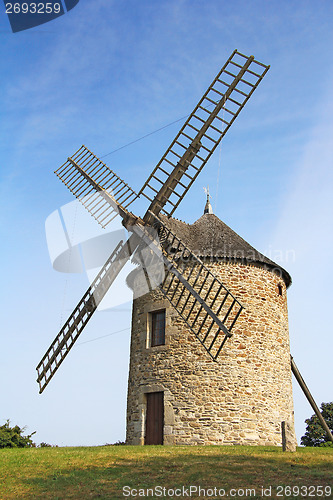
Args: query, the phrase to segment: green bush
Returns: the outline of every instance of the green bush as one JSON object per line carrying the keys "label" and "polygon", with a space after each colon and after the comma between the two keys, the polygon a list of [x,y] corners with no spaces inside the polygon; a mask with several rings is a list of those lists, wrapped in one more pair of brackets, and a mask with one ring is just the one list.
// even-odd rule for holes
{"label": "green bush", "polygon": [[[320,446],[333,446],[333,442],[329,441],[328,437],[326,433],[322,427],[317,416],[312,414],[312,417],[304,421],[307,425],[305,435],[301,439],[301,444],[305,446],[309,446],[313,447]],[[321,403],[321,413],[327,424],[332,433],[333,431],[333,402],[328,403]]]}
{"label": "green bush", "polygon": [[0,448],[13,448],[36,447],[35,443],[32,441],[31,436],[36,433],[36,431],[27,436],[23,436],[23,431],[24,433],[25,428],[21,428],[17,425],[13,427],[10,426],[10,422],[8,419],[5,424],[0,427]]}

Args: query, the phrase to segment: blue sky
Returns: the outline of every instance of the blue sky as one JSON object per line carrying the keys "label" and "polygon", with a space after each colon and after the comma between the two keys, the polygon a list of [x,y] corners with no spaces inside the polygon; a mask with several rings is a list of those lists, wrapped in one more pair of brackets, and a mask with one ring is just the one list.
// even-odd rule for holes
{"label": "blue sky", "polygon": [[[214,212],[255,247],[283,265],[292,274],[293,282],[288,294],[291,351],[318,404],[332,400],[332,324],[330,316],[332,305],[332,180],[333,92],[332,27],[333,5],[331,1],[254,1],[194,0],[142,1],[81,0],[76,8],[60,18],[36,28],[13,35],[3,9],[0,15],[1,115],[0,216],[2,277],[0,378],[2,399],[0,419],[28,426],[28,431],[37,430],[36,441],[62,445],[94,445],[124,440],[131,303],[97,313],[43,395],[39,395],[34,368],[89,284],[85,274],[59,274],[51,268],[43,225],[51,213],[72,200],[72,196],[52,172],[83,143],[101,157],[190,113],[234,48],[272,67],[174,216],[191,223],[201,216],[205,202],[203,186],[210,185]],[[138,191],[182,124],[178,123],[105,157],[106,163]],[[313,413],[301,391],[294,385],[295,416],[298,439],[304,433],[304,420]]]}

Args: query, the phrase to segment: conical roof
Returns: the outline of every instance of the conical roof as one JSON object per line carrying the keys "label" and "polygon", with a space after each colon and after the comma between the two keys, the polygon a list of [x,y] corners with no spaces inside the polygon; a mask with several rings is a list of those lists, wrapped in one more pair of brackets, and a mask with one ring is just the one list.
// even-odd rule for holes
{"label": "conical roof", "polygon": [[291,284],[291,277],[287,271],[267,257],[262,254],[242,238],[234,231],[214,214],[210,213],[206,213],[200,217],[197,221],[192,224],[188,224],[182,221],[169,217],[161,216],[162,222],[166,224],[175,235],[197,256],[203,258],[216,258],[233,261],[239,261],[245,264],[255,264],[267,266],[271,270],[275,270],[281,273],[287,287]]}

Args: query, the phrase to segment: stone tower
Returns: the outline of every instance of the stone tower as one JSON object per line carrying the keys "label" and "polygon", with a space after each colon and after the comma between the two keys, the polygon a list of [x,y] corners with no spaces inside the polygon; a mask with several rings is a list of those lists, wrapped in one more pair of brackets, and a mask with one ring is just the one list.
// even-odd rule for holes
{"label": "stone tower", "polygon": [[127,408],[127,444],[199,445],[220,444],[281,445],[281,422],[286,420],[291,442],[295,442],[286,290],[292,281],[285,270],[257,251],[212,213],[211,207],[206,206],[204,215],[192,225],[171,218],[163,220],[170,228],[240,300],[245,308],[242,312],[233,330],[233,336],[225,344],[216,363],[212,360],[174,309],[158,289],[140,296],[143,275],[135,270],[127,279],[137,298],[133,300],[131,345]]}

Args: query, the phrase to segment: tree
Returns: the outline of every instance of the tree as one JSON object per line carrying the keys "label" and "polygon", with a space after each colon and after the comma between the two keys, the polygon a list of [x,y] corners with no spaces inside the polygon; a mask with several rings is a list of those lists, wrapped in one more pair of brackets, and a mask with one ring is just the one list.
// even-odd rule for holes
{"label": "tree", "polygon": [[13,448],[20,447],[18,448],[31,447],[36,447],[35,443],[31,440],[31,436],[36,433],[36,431],[27,436],[23,436],[23,432],[25,431],[25,428],[21,428],[17,425],[13,427],[10,426],[10,422],[8,419],[5,424],[0,427],[0,448]]}
{"label": "tree", "polygon": [[[317,416],[313,414],[311,418],[304,420],[307,425],[305,435],[301,439],[301,444],[305,446],[309,446],[313,447],[320,446],[324,446],[328,443],[333,446],[333,444],[328,438],[326,433],[322,427]],[[333,431],[333,402],[328,403],[321,403],[321,413],[332,433]]]}

